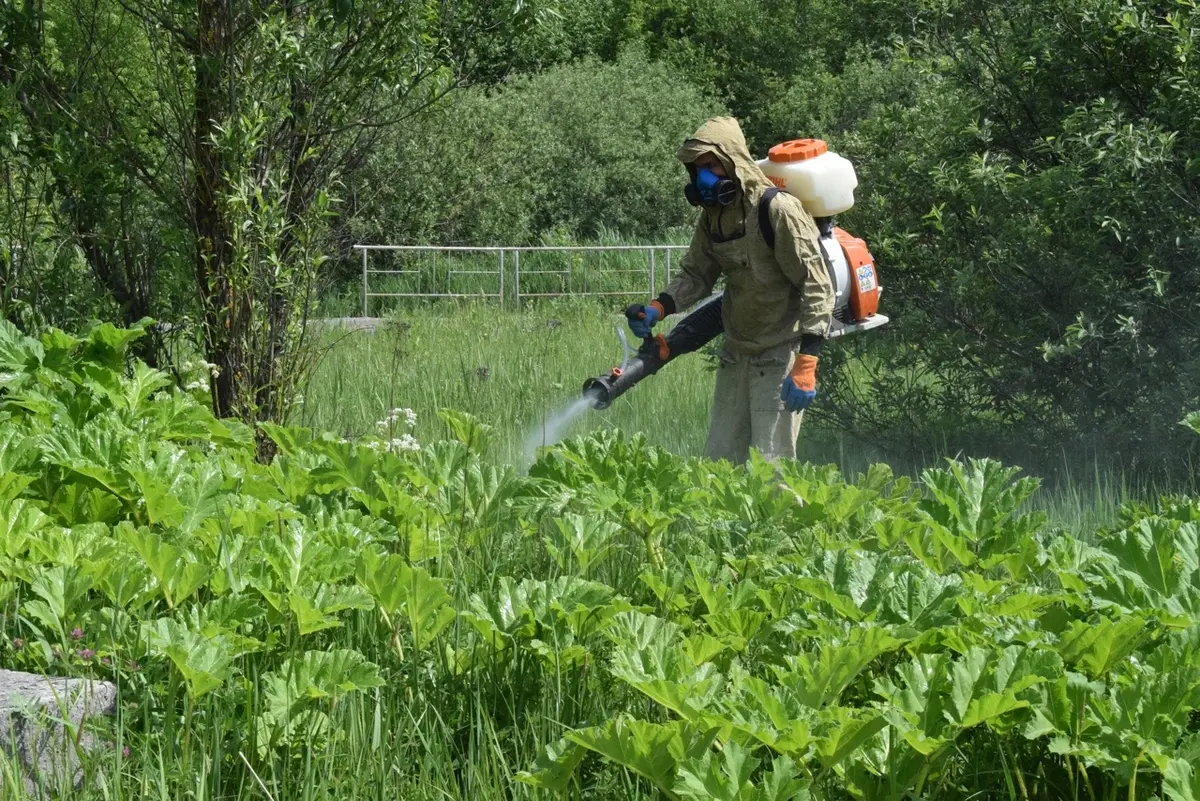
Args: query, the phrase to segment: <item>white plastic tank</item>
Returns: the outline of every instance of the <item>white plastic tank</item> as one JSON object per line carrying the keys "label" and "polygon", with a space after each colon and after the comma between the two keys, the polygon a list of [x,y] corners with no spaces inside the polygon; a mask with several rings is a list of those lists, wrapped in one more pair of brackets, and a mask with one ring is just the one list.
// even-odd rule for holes
{"label": "white plastic tank", "polygon": [[818,139],[795,139],[778,144],[771,148],[767,158],[757,161],[758,166],[778,188],[798,198],[814,218],[831,217],[850,209],[854,204],[854,190],[857,185],[857,178],[851,161],[828,150],[825,141]]}

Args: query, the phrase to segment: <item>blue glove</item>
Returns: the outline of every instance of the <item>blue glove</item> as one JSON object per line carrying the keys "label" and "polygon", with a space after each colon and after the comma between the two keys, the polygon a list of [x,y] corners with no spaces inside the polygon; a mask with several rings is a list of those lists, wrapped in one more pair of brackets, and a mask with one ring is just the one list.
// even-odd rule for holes
{"label": "blue glove", "polygon": [[655,299],[646,305],[636,304],[627,307],[626,312],[630,329],[637,337],[644,339],[651,336],[653,326],[665,316],[663,306]]}
{"label": "blue glove", "polygon": [[802,353],[797,355],[790,373],[784,380],[781,387],[781,398],[789,412],[798,412],[807,408],[816,396],[815,381],[815,375],[818,357]]}

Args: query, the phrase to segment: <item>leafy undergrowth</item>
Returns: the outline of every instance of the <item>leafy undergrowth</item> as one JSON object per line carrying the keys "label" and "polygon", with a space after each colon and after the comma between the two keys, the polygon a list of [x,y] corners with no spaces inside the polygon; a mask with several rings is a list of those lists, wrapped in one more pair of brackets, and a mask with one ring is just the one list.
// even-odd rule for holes
{"label": "leafy undergrowth", "polygon": [[256,463],[254,431],[212,417],[199,390],[179,391],[167,376],[127,359],[125,349],[141,332],[99,326],[80,339],[53,331],[34,341],[0,322],[0,662],[10,668],[113,679],[122,691],[110,748],[90,758],[91,793],[108,798],[514,798],[527,797],[720,799],[1163,798],[1186,801],[1200,797],[1200,726],[1200,500],[1178,497],[1123,509],[1119,524],[1086,544],[1022,511],[1038,483],[992,461],[948,464],[911,483],[878,466],[848,483],[831,468],[753,461],[746,469],[687,459],[606,433],[545,450],[527,477],[480,460],[490,429],[465,415],[445,412],[454,440],[392,450],[386,438],[349,442],[297,428],[263,427],[279,449],[270,465]]}

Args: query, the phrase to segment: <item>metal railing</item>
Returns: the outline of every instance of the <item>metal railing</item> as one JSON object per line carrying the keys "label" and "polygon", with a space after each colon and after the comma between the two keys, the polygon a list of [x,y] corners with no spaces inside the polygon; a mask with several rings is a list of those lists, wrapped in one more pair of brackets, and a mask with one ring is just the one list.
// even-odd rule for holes
{"label": "metal railing", "polygon": [[[502,308],[509,301],[519,308],[526,299],[572,296],[653,296],[671,280],[672,252],[686,249],[685,245],[537,246],[524,247],[400,245],[353,245],[361,253],[362,317],[370,317],[370,298],[463,298],[496,299]],[[590,255],[605,253],[645,254],[645,267],[595,270],[572,269],[572,264],[556,269],[540,269],[530,261],[547,254],[566,254],[578,256],[580,260]],[[417,268],[381,269],[371,267],[370,254],[380,252],[432,256],[432,263]],[[483,255],[496,259],[492,269],[454,269],[450,258]],[[372,291],[370,276],[397,276],[408,285],[399,291]],[[463,290],[460,280],[465,277],[477,284],[474,290]],[[438,256],[445,256],[446,268],[438,270]],[[480,281],[489,283],[488,289],[477,288]],[[559,287],[546,289],[547,279]],[[638,276],[636,290],[630,276]],[[524,253],[526,266],[521,268]]]}

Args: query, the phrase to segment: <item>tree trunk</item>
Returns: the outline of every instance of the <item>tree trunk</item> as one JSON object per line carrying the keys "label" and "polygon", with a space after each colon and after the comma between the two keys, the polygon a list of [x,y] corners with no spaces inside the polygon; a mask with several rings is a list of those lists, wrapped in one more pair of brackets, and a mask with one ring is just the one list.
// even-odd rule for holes
{"label": "tree trunk", "polygon": [[231,26],[228,4],[223,0],[198,0],[198,34],[194,42],[195,110],[192,146],[194,150],[194,195],[193,222],[196,241],[194,259],[195,277],[204,314],[206,347],[209,360],[220,369],[212,390],[214,413],[220,417],[228,417],[242,410],[235,409],[238,379],[243,368],[237,345],[239,337],[239,315],[230,274],[232,235],[220,202],[226,190],[224,166],[219,148],[213,140],[218,126],[226,120],[231,109],[227,91],[232,66],[227,55]]}

